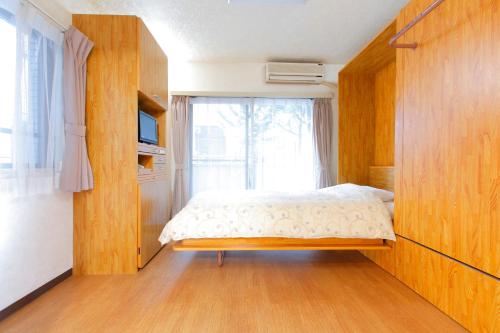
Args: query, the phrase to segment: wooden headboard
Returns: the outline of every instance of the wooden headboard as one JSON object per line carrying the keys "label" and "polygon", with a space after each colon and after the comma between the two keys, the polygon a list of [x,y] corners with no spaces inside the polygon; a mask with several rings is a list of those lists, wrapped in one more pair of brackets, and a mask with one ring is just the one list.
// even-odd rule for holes
{"label": "wooden headboard", "polygon": [[390,166],[369,166],[369,184],[370,186],[387,190],[394,191],[394,167]]}

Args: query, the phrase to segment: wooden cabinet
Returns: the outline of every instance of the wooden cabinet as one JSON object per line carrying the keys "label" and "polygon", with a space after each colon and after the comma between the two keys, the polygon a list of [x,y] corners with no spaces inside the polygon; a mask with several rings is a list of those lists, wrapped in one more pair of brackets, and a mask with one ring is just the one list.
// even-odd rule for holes
{"label": "wooden cabinet", "polygon": [[160,148],[149,144],[139,143],[137,149],[138,163],[145,168],[138,168],[137,176],[138,186],[138,195],[137,199],[138,211],[137,219],[138,231],[138,267],[143,268],[152,257],[161,249],[161,245],[158,240],[162,230],[170,216],[168,171],[168,161],[166,149]]}
{"label": "wooden cabinet", "polygon": [[141,268],[160,250],[161,245],[157,240],[168,218],[168,192],[164,189],[168,189],[169,184],[167,179],[158,179],[160,180],[147,181],[139,183],[138,198],[138,205],[139,209],[138,220],[138,267]]}
{"label": "wooden cabinet", "polygon": [[490,276],[430,249],[424,247],[413,241],[397,236],[397,241],[392,244],[393,248],[389,251],[363,251],[366,256],[397,278],[469,330],[476,332],[499,332],[500,324],[498,320],[498,310],[500,306],[500,284],[494,277]]}
{"label": "wooden cabinet", "polygon": [[[397,233],[493,275],[500,277],[500,81],[498,77],[500,68],[500,44],[497,39],[500,34],[500,13],[498,1],[469,0],[465,1],[446,1],[408,32],[400,42],[418,42],[416,50],[400,50],[397,75],[402,81],[398,89],[402,103],[401,164],[396,168],[400,173],[400,215],[396,230]],[[418,15],[431,2],[424,0],[412,0],[398,18],[398,26],[403,26]]]}
{"label": "wooden cabinet", "polygon": [[[152,183],[142,184],[138,176],[138,164],[155,165],[155,160],[138,156],[138,111],[139,107],[155,117],[159,124],[159,145],[166,147],[166,108],[150,97],[159,94],[161,103],[166,106],[167,82],[167,59],[139,18],[131,16],[93,15],[73,15],[73,25],[93,41],[94,47],[88,59],[87,66],[86,108],[87,146],[94,177],[94,190],[74,194],[74,270],[75,275],[96,274],[113,274],[134,273],[158,250],[160,245],[155,235],[159,235],[160,224],[167,222],[169,214],[169,198],[168,167],[162,169],[161,176],[155,173]],[[140,34],[148,37],[138,38]],[[142,87],[146,93],[141,92]]]}
{"label": "wooden cabinet", "polygon": [[138,51],[138,90],[161,105],[162,107],[167,108],[168,98],[168,88],[167,84],[168,80],[168,61],[160,47],[141,19],[138,19],[137,31]]}
{"label": "wooden cabinet", "polygon": [[[381,165],[395,162],[395,216],[394,223],[397,239],[390,251],[361,251],[368,257],[471,331],[496,332],[500,329],[498,310],[500,306],[500,201],[500,81],[498,75],[500,68],[500,43],[494,38],[500,34],[500,8],[497,1],[481,0],[459,1],[445,1],[405,34],[397,43],[417,43],[417,49],[393,49],[388,46],[389,39],[422,12],[434,0],[411,0],[397,18],[397,26],[390,26],[380,34],[339,73],[339,181],[366,182],[368,164]],[[383,67],[379,65],[391,58],[396,60]]]}

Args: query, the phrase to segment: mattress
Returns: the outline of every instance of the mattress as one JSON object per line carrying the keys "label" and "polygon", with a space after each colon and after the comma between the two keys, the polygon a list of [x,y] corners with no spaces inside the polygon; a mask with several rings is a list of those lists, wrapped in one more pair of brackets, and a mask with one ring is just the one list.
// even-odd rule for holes
{"label": "mattress", "polygon": [[343,184],[332,187],[327,191],[278,192],[260,191],[242,191],[206,192],[196,195],[164,228],[159,239],[162,244],[183,239],[216,238],[244,238],[267,237],[302,238],[358,238],[395,240],[390,213],[381,199],[361,186],[350,184]]}

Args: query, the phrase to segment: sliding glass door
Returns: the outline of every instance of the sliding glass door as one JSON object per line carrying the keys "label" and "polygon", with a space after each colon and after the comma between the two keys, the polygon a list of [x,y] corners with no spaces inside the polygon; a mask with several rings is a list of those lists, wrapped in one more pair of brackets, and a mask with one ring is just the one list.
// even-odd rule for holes
{"label": "sliding glass door", "polygon": [[251,115],[249,139],[249,147],[250,188],[268,190],[287,190],[314,189],[313,158],[312,115],[312,105],[310,100],[306,99],[255,99]]}
{"label": "sliding glass door", "polygon": [[238,190],[247,188],[247,117],[248,109],[246,105],[238,103],[216,103],[212,100],[211,103],[192,104],[192,117],[191,174],[191,193],[196,193],[208,190]]}
{"label": "sliding glass door", "polygon": [[312,116],[312,103],[309,99],[227,98],[191,98],[191,107],[191,190],[192,194],[208,190],[241,190],[245,189],[278,190],[312,189],[314,185],[313,165]]}

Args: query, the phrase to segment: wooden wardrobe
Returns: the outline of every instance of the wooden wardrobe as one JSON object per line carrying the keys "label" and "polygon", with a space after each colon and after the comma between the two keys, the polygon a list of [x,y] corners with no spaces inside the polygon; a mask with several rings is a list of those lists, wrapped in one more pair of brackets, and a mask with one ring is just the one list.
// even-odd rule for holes
{"label": "wooden wardrobe", "polygon": [[[363,253],[469,330],[480,332],[500,331],[500,109],[500,2],[495,0],[445,1],[405,34],[398,43],[418,43],[417,49],[393,49],[388,46],[389,39],[431,4],[432,0],[412,0],[401,12],[394,22],[375,38],[341,73],[339,79],[339,181],[366,183],[369,164],[391,163],[390,155],[394,152],[395,180],[395,216],[394,223],[397,239],[391,251],[375,252],[366,251]],[[392,122],[394,127],[386,128]]]}
{"label": "wooden wardrobe", "polygon": [[[94,190],[74,194],[74,274],[112,274],[133,273],[146,264],[161,247],[157,239],[163,226],[169,220],[169,184],[167,174],[166,141],[166,117],[168,93],[167,80],[167,58],[142,21],[134,16],[86,15],[73,15],[73,25],[95,43],[87,63],[86,116],[88,153],[94,176]],[[159,145],[154,146],[138,144],[138,108],[155,117],[158,123]],[[147,168],[138,169],[139,164]],[[144,174],[144,169],[150,173]]]}

